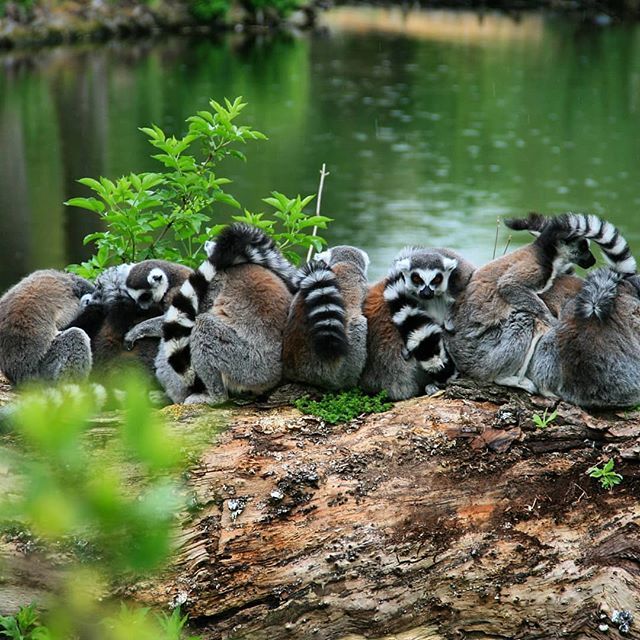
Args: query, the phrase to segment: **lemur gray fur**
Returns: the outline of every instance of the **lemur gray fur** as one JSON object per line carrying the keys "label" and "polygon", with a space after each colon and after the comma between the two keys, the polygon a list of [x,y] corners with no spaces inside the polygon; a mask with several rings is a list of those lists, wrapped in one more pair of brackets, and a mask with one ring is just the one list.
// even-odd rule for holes
{"label": "lemur gray fur", "polygon": [[596,262],[589,248],[589,238],[599,244],[606,258],[622,273],[635,273],[635,261],[626,242],[613,225],[594,216],[570,213],[547,219],[537,214],[531,214],[529,218],[506,221],[507,226],[514,229],[539,229],[539,235],[531,244],[499,258],[476,270],[467,287],[454,305],[445,336],[446,346],[460,372],[473,378],[522,388],[534,394],[538,387],[525,375],[539,339],[555,324],[556,320],[541,298],[542,294],[550,290],[558,276],[566,274],[574,264],[587,268]]}
{"label": "lemur gray fur", "polygon": [[589,273],[579,294],[566,304],[557,323],[539,341],[526,373],[542,394],[556,396],[585,408],[637,406],[640,402],[640,305],[638,276],[628,276],[606,267]]}
{"label": "lemur gray fur", "polygon": [[317,254],[312,262],[305,267],[301,275],[298,292],[293,299],[283,337],[283,372],[285,378],[335,390],[356,386],[364,367],[367,355],[367,321],[362,312],[362,307],[368,288],[366,273],[369,262],[368,254],[358,248],[342,245]]}
{"label": "lemur gray fur", "polygon": [[[138,263],[119,265],[105,270],[96,280],[94,293],[84,300],[85,308],[73,324],[84,329],[91,338],[95,366],[102,368],[141,363],[148,372],[154,374],[154,362],[158,349],[163,315],[181,285],[191,272],[188,267],[162,260],[146,260]],[[144,325],[147,330],[125,351],[125,335],[131,330]],[[156,332],[150,331],[145,322],[155,319]]]}
{"label": "lemur gray fur", "polygon": [[284,258],[270,238],[260,230],[247,224],[235,223],[224,229],[215,242],[205,243],[207,258],[182,286],[165,316],[163,338],[156,362],[156,375],[174,402],[218,404],[227,400],[229,392],[249,391],[260,394],[280,382],[282,371],[282,336],[299,272]]}
{"label": "lemur gray fur", "polygon": [[55,270],[39,270],[26,277],[6,292],[0,299],[0,368],[11,383],[18,384],[32,380],[57,380],[63,378],[84,378],[89,374],[92,364],[90,341],[88,335],[79,328],[64,328],[81,312],[81,298],[93,291],[93,284],[75,275]]}
{"label": "lemur gray fur", "polygon": [[455,373],[441,340],[442,327],[448,316],[450,306],[464,288],[473,271],[473,266],[457,254],[447,249],[428,249],[409,246],[397,256],[386,278],[370,288],[364,306],[364,314],[368,322],[368,357],[359,385],[367,392],[376,392],[385,389],[391,399],[397,400],[436,391],[439,385],[447,382]]}

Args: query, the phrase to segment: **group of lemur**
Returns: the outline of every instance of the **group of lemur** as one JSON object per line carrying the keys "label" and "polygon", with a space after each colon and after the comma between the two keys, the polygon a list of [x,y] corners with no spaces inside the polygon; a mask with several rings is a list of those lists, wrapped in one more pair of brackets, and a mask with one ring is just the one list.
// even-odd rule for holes
{"label": "group of lemur", "polygon": [[[453,250],[412,246],[401,250],[384,279],[371,285],[367,280],[368,254],[353,246],[337,246],[320,253],[300,270],[287,261],[267,234],[241,222],[226,227],[215,240],[205,244],[207,259],[195,270],[171,262],[151,260],[108,268],[93,283],[65,272],[44,269],[27,276],[0,299],[0,369],[11,382],[88,376],[93,368],[121,359],[135,359],[150,369],[173,402],[219,404],[238,392],[264,393],[286,379],[336,391],[357,386],[367,392],[385,391],[394,400],[432,393],[458,375],[557,397],[585,407],[629,406],[640,403],[640,279],[627,242],[612,224],[592,215],[566,213],[552,218],[537,214],[504,222],[509,228],[533,233],[534,242],[477,268]],[[595,264],[589,240],[599,245],[610,266],[591,271],[584,279],[573,274],[574,264],[587,269]]]}

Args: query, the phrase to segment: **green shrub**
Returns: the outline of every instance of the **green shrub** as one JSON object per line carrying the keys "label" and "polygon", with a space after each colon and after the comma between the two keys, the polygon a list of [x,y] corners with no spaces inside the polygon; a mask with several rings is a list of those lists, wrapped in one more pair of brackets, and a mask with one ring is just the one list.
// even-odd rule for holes
{"label": "green shrub", "polygon": [[[72,198],[64,204],[81,208],[98,214],[106,230],[86,235],[84,243],[94,242],[97,252],[91,259],[79,265],[69,265],[69,270],[91,279],[106,267],[121,263],[157,258],[180,262],[194,268],[205,258],[199,253],[205,241],[218,234],[225,224],[209,226],[215,214],[230,221],[227,213],[220,214],[221,205],[241,209],[237,200],[223,189],[231,181],[216,174],[214,170],[220,161],[230,156],[244,160],[246,156],[237,148],[251,140],[265,140],[264,134],[234,122],[246,105],[238,98],[231,102],[225,99],[225,106],[210,100],[210,110],[200,111],[187,119],[189,125],[187,134],[181,138],[169,136],[156,125],[142,128],[150,143],[159,152],[151,156],[165,167],[161,172],[132,173],[116,180],[85,178],[79,180],[98,196]],[[262,213],[245,212],[230,218],[251,223],[269,232],[289,258],[297,262],[301,259],[295,249],[302,250],[312,245],[320,250],[325,241],[308,233],[313,226],[325,229],[329,218],[304,214],[303,209],[314,196],[290,198],[274,191],[270,197],[263,200],[275,209],[272,219]]]}
{"label": "green shrub", "polygon": [[394,405],[387,401],[387,393],[383,391],[373,396],[367,395],[359,389],[354,389],[347,391],[326,394],[318,401],[312,400],[307,396],[296,401],[295,405],[302,413],[314,415],[331,424],[336,424],[348,421],[363,414],[385,412]]}

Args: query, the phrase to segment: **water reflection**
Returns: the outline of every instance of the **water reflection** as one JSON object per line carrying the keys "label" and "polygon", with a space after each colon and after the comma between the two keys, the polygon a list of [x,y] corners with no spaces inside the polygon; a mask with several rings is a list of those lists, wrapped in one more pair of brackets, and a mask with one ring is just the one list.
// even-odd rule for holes
{"label": "water reflection", "polygon": [[546,211],[581,210],[605,214],[622,227],[636,247],[640,245],[638,161],[640,133],[640,57],[637,26],[585,31],[569,23],[533,15],[516,22],[506,17],[460,13],[338,9],[326,15],[327,32],[295,39],[262,40],[250,46],[236,35],[219,41],[177,39],[136,45],[114,44],[97,48],[61,48],[39,54],[35,59],[7,55],[0,59],[0,208],[0,285],[2,289],[30,269],[75,261],[86,255],[80,239],[96,224],[92,215],[63,208],[60,202],[83,192],[76,178],[154,169],[149,146],[137,128],[152,122],[181,133],[185,118],[212,98],[243,96],[249,102],[248,121],[271,137],[269,142],[248,146],[246,166],[230,159],[220,172],[236,180],[230,191],[249,209],[262,209],[261,199],[274,189],[290,194],[315,192],[322,162],[330,171],[323,198],[323,212],[336,218],[329,234],[330,241],[356,243],[371,252],[373,277],[383,273],[392,255],[405,243],[417,242],[455,247],[479,263],[492,257],[496,217],[537,209]]}

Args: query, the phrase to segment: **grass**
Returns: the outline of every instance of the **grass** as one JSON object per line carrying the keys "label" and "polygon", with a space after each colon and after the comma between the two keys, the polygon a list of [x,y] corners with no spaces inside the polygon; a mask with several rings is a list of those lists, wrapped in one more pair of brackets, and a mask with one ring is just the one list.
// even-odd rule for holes
{"label": "grass", "polygon": [[387,400],[387,393],[383,391],[373,396],[366,394],[359,389],[354,389],[347,391],[326,394],[319,400],[313,400],[306,396],[295,402],[295,407],[303,413],[317,416],[329,424],[337,424],[347,422],[363,414],[380,413],[391,409],[393,404]]}

